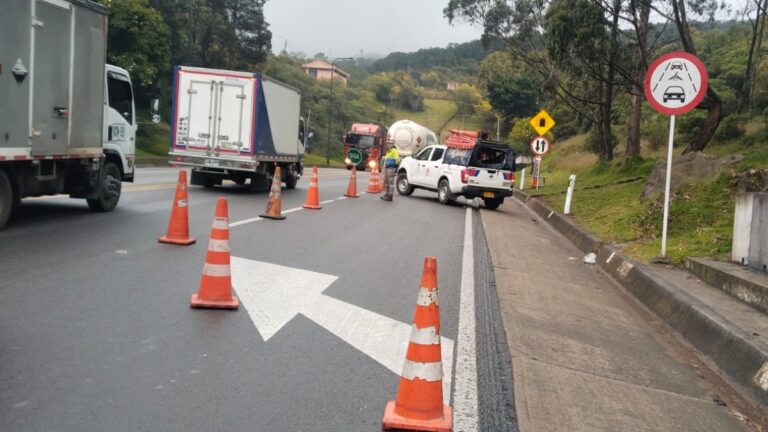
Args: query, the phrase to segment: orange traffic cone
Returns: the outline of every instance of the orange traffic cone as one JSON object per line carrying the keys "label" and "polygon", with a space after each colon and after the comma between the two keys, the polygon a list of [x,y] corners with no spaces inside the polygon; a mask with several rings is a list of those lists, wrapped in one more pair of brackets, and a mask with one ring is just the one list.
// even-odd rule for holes
{"label": "orange traffic cone", "polygon": [[379,178],[376,167],[373,167],[370,174],[368,186],[367,193],[376,194],[380,192],[379,182]]}
{"label": "orange traffic cone", "polygon": [[310,186],[307,195],[306,201],[302,208],[311,209],[320,209],[322,208],[319,202],[318,175],[317,167],[316,164],[313,168],[312,176],[310,179]]}
{"label": "orange traffic cone", "polygon": [[450,432],[452,428],[452,412],[451,407],[443,404],[442,380],[443,376],[440,339],[440,325],[437,283],[437,262],[435,257],[426,257],[424,264],[422,280],[417,300],[412,331],[396,399],[387,403],[383,419],[383,429],[399,429],[423,431]]}
{"label": "orange traffic cone", "polygon": [[382,170],[378,173],[379,179],[379,191],[381,192],[385,192],[386,190],[385,176],[383,170]]}
{"label": "orange traffic cone", "polygon": [[358,198],[357,190],[356,173],[356,167],[353,165],[351,172],[350,182],[349,183],[348,188],[344,196],[351,198]]}
{"label": "orange traffic cone", "polygon": [[279,165],[275,170],[273,177],[272,185],[269,196],[267,206],[265,213],[260,215],[260,217],[265,218],[279,220],[286,219],[281,213],[281,171]]}
{"label": "orange traffic cone", "polygon": [[239,301],[232,293],[230,266],[229,231],[227,198],[219,198],[217,204],[202,276],[198,294],[191,295],[191,308],[238,309]]}
{"label": "orange traffic cone", "polygon": [[180,170],[179,173],[178,181],[166,236],[159,237],[158,242],[180,245],[190,245],[196,242],[195,238],[190,238],[189,233],[188,206],[187,178],[185,170]]}

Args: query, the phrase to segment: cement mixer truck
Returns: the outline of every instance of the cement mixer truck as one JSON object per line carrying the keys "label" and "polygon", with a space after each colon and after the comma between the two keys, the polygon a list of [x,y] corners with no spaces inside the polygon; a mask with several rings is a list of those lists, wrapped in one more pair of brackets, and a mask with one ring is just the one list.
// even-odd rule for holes
{"label": "cement mixer truck", "polygon": [[435,133],[423,126],[409,120],[401,120],[394,123],[389,129],[387,137],[387,142],[393,142],[401,157],[406,157],[418,153],[421,149],[429,146],[438,144],[438,139]]}

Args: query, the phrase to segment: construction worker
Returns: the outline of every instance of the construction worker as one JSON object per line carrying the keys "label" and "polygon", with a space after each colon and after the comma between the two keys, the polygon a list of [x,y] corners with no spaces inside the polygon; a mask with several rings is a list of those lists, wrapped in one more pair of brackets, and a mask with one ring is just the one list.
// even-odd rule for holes
{"label": "construction worker", "polygon": [[389,201],[393,201],[394,185],[397,169],[400,163],[400,156],[393,142],[388,142],[387,145],[388,150],[384,158],[384,166],[386,170],[385,183],[386,184],[385,195],[380,197],[382,200]]}

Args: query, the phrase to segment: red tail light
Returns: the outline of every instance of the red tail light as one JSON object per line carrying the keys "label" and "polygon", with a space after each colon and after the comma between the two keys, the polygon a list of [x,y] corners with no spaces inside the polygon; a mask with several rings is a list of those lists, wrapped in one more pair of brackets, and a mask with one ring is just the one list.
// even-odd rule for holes
{"label": "red tail light", "polygon": [[467,171],[466,169],[462,169],[461,174],[461,182],[466,184],[468,181],[468,176]]}
{"label": "red tail light", "polygon": [[503,176],[504,180],[510,180],[514,181],[515,180],[515,176],[514,173],[510,172],[503,172]]}

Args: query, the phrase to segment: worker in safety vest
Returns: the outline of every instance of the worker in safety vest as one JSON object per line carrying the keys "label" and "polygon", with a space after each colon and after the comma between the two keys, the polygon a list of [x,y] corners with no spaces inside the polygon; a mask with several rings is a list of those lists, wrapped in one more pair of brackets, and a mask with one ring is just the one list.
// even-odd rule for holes
{"label": "worker in safety vest", "polygon": [[386,201],[392,201],[393,199],[395,177],[397,172],[397,168],[400,163],[400,156],[392,141],[387,143],[388,150],[384,158],[384,166],[386,170],[385,185],[386,183],[385,195],[379,198]]}

